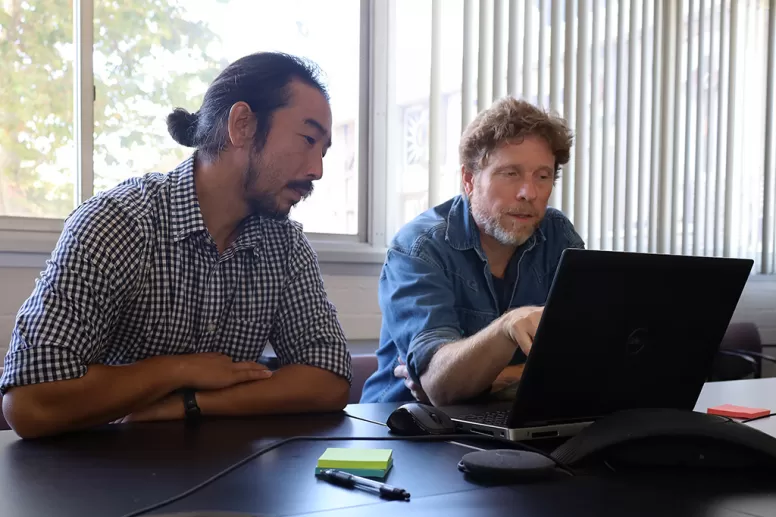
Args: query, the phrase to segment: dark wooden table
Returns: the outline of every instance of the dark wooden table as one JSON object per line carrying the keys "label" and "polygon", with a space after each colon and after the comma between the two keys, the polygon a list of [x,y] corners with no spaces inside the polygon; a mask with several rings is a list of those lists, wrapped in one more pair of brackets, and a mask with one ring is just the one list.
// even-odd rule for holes
{"label": "dark wooden table", "polygon": [[[607,475],[568,477],[535,484],[488,487],[469,481],[456,468],[459,459],[472,449],[458,443],[421,443],[397,441],[328,441],[335,437],[390,437],[383,423],[396,405],[349,405],[346,414],[204,421],[200,428],[188,428],[180,422],[108,426],[95,430],[51,439],[23,442],[10,431],[0,432],[0,517],[57,516],[95,516],[116,517],[185,491],[268,444],[292,436],[319,436],[327,441],[296,441],[279,447],[246,464],[189,497],[156,511],[155,515],[200,511],[238,512],[245,515],[388,516],[440,515],[481,516],[525,515],[530,516],[580,515],[732,517],[776,515],[776,494],[772,480],[703,478]],[[314,464],[326,446],[385,447],[394,450],[395,465],[386,481],[412,492],[411,502],[386,502],[371,494],[339,488],[315,479]],[[698,411],[717,404],[729,403],[776,408],[776,379],[708,384],[698,401]],[[776,429],[767,419],[757,425],[776,435]]]}

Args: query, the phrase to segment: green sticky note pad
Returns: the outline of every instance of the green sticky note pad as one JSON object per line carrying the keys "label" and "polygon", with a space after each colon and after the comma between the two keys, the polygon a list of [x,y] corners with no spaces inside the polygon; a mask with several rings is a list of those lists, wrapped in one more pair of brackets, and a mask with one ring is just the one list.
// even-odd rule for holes
{"label": "green sticky note pad", "polygon": [[392,449],[346,448],[327,448],[325,452],[319,457],[316,468],[323,469],[327,468],[345,470],[353,469],[374,471],[379,470],[385,471],[392,465]]}
{"label": "green sticky note pad", "polygon": [[[369,469],[347,468],[338,468],[337,470],[355,475],[360,477],[382,479],[386,477],[392,466],[392,459],[386,469]],[[326,470],[326,468],[316,467],[315,472],[316,475]]]}

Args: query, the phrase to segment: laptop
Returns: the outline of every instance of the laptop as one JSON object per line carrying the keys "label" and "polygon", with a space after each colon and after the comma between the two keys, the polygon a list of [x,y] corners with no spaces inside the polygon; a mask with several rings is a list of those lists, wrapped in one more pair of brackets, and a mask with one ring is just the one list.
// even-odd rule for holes
{"label": "laptop", "polygon": [[572,436],[600,417],[620,410],[642,408],[671,408],[693,410],[753,266],[753,260],[570,249],[563,252],[519,385],[512,400],[446,406],[441,408],[453,419],[460,430],[497,436],[517,441]]}

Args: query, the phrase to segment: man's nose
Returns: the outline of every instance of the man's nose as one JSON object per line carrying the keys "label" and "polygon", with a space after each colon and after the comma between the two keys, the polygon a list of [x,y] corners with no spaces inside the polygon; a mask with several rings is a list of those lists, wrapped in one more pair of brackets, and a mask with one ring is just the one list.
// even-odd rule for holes
{"label": "man's nose", "polygon": [[530,201],[536,199],[537,195],[537,190],[532,180],[528,179],[522,183],[518,192],[518,199],[524,199]]}
{"label": "man's nose", "polygon": [[323,156],[316,154],[312,159],[308,166],[308,177],[312,180],[321,180],[323,173]]}

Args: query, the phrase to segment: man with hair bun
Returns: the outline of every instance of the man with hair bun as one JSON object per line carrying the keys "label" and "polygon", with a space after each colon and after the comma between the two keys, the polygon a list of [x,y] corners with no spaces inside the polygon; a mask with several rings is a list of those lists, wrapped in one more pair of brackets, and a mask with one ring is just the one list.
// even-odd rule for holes
{"label": "man with hair bun", "polygon": [[[67,220],[59,241],[32,293],[19,310],[0,385],[5,418],[23,439],[77,430],[109,422],[181,419],[195,422],[203,415],[255,415],[283,412],[339,411],[347,404],[351,378],[351,358],[333,305],[327,299],[315,254],[298,224],[287,219],[290,209],[313,191],[313,182],[322,178],[322,159],[331,144],[331,114],[328,95],[313,64],[282,53],[256,53],[233,62],[211,83],[197,112],[176,109],[166,118],[170,135],[180,144],[195,149],[190,157],[168,174],[154,173],[129,180],[82,203]],[[268,343],[276,352],[281,367],[272,372],[258,361]]]}
{"label": "man with hair bun", "polygon": [[563,120],[526,102],[506,96],[478,115],[462,134],[459,151],[464,193],[423,213],[399,230],[389,248],[379,282],[379,301],[383,317],[378,355],[378,370],[366,381],[361,402],[410,401],[414,399],[438,405],[450,404],[477,397],[492,389],[518,381],[545,303],[563,249],[581,248],[585,245],[567,218],[559,211],[547,206],[561,166],[569,161],[573,135]]}

